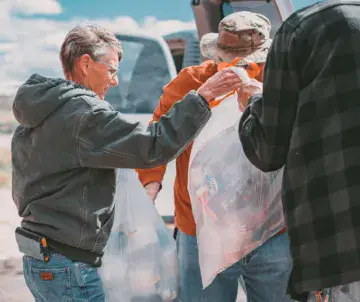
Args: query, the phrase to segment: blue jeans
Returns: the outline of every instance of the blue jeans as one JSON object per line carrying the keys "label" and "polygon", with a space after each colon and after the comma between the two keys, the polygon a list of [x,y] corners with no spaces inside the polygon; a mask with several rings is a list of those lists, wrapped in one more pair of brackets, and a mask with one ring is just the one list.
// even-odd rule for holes
{"label": "blue jeans", "polygon": [[81,302],[101,302],[105,301],[105,295],[102,283],[97,268],[81,262],[75,262],[59,254],[52,254],[49,262],[43,262],[29,256],[24,256],[23,260],[24,270],[24,275],[27,286],[34,297],[36,302]]}
{"label": "blue jeans", "polygon": [[197,240],[195,236],[190,236],[184,233],[179,230],[177,236],[177,242],[180,276],[180,293],[179,300],[183,302],[235,302],[238,290],[239,278],[242,277],[247,297],[247,301],[255,302],[259,301],[276,302],[283,302],[292,301],[286,294],[287,286],[292,267],[292,260],[290,254],[288,233],[278,235],[270,239],[241,260],[217,276],[210,286],[203,290],[199,265]]}

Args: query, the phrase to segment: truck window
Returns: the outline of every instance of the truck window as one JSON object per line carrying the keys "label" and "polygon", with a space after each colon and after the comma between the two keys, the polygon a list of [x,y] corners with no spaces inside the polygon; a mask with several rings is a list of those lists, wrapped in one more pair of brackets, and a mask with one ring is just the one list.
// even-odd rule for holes
{"label": "truck window", "polygon": [[177,73],[178,73],[182,70],[183,66],[184,56],[186,47],[186,43],[185,40],[179,38],[177,38],[167,40],[166,41],[170,49],[176,68]]}
{"label": "truck window", "polygon": [[255,1],[253,0],[249,1],[241,1],[223,2],[222,9],[224,16],[226,16],[232,13],[240,11],[250,11],[255,13],[259,13],[266,16],[270,20],[272,28],[271,34],[272,38],[276,32],[282,24],[281,16],[279,11],[274,1],[267,2],[266,0],[261,0]]}
{"label": "truck window", "polygon": [[170,82],[171,79],[166,58],[161,47],[156,41],[127,36],[124,37],[118,36],[123,49],[123,58],[119,64],[119,70],[118,76],[119,86],[110,88],[105,99],[117,110],[123,113],[152,113],[157,105],[162,92],[163,86]]}

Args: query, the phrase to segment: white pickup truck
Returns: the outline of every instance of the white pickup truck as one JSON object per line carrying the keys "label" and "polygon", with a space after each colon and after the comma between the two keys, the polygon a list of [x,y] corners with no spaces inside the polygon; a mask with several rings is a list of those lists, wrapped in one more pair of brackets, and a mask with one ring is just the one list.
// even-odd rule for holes
{"label": "white pickup truck", "polygon": [[[200,64],[202,60],[199,49],[199,39],[208,32],[217,32],[220,20],[225,16],[237,11],[249,11],[261,13],[271,20],[273,36],[282,22],[294,11],[290,0],[204,0],[192,0],[191,4],[193,9],[197,30],[191,30],[175,32],[164,36],[151,36],[143,34],[117,34],[124,50],[124,58],[119,65],[120,71],[118,76],[119,80],[119,86],[110,89],[106,98],[113,106],[117,110],[127,115],[132,119],[139,120],[147,123],[152,119],[152,115],[162,93],[162,87],[172,80],[183,67]],[[172,223],[174,210],[173,186],[175,175],[175,164],[173,160],[168,166],[163,183],[163,188],[158,197],[156,203],[157,209],[167,223]]]}

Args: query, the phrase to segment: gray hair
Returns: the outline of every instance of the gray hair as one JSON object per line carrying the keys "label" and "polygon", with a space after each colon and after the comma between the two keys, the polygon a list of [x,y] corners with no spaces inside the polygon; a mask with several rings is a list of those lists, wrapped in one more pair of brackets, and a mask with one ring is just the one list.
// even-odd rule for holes
{"label": "gray hair", "polygon": [[69,75],[72,73],[74,65],[77,59],[87,53],[92,59],[96,60],[102,55],[106,54],[106,49],[110,47],[118,52],[119,62],[122,58],[123,52],[120,43],[114,34],[101,27],[94,25],[86,25],[84,26],[77,26],[68,33],[62,45],[60,53],[60,58],[63,68],[65,76]]}

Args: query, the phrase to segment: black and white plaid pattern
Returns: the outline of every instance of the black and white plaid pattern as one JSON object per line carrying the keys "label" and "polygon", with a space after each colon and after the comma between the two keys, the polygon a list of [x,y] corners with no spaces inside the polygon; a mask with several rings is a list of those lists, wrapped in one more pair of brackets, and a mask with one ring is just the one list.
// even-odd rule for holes
{"label": "black and white plaid pattern", "polygon": [[350,1],[345,0],[324,2],[302,9],[291,16],[280,28],[273,42],[266,64],[263,95],[253,96],[241,119],[239,130],[240,138],[246,155],[253,164],[264,171],[276,170],[285,165],[283,184],[283,202],[291,243],[291,251],[294,263],[289,289],[293,295],[315,290],[353,282],[360,279],[360,1]]}

